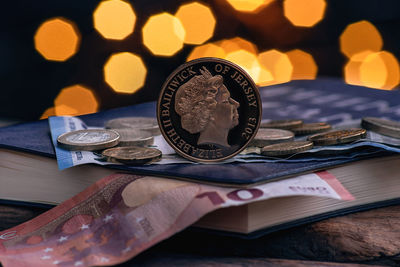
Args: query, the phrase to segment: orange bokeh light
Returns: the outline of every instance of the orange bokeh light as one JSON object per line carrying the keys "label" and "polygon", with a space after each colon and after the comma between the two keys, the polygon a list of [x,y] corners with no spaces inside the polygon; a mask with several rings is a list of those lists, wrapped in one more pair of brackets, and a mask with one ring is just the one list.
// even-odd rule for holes
{"label": "orange bokeh light", "polygon": [[78,84],[62,89],[54,101],[55,113],[57,116],[64,115],[79,115],[97,112],[99,107],[98,102],[93,92],[89,89],[83,86]]}
{"label": "orange bokeh light", "polygon": [[166,56],[171,56],[181,50],[183,46],[183,42],[185,38],[185,30],[180,20],[174,16],[165,12],[160,14],[154,15],[150,17],[143,27],[142,34],[143,32],[143,42],[146,47],[155,55]]}
{"label": "orange bokeh light", "polygon": [[226,54],[224,50],[220,47],[214,44],[210,43],[207,44],[195,47],[192,51],[187,58],[187,61],[203,57],[211,57],[224,58]]}
{"label": "orange bokeh light", "polygon": [[392,89],[399,84],[399,70],[400,72],[399,64],[396,58],[390,53],[385,51],[380,52],[372,53],[365,57],[363,61],[360,66],[360,80],[363,85],[369,87],[383,89]]}
{"label": "orange bokeh light", "polygon": [[105,38],[110,39],[121,40],[125,38],[129,35],[134,31],[134,27],[136,20],[136,16],[134,11],[131,5],[125,1],[117,0],[108,0],[100,2],[93,14],[93,18],[94,28]]}
{"label": "orange bokeh light", "polygon": [[362,21],[348,25],[341,35],[340,38],[340,46],[341,52],[350,58],[354,55],[364,51],[368,51],[377,52],[381,50],[383,46],[383,41],[381,36],[379,32],[374,25],[367,21]]}
{"label": "orange bokeh light", "polygon": [[202,44],[213,36],[216,20],[211,10],[208,6],[196,2],[191,3],[180,6],[175,16],[180,20],[185,30],[186,34],[184,39],[184,43],[191,44]]}
{"label": "orange bokeh light", "polygon": [[236,51],[241,50],[245,50],[253,54],[257,54],[258,52],[256,45],[251,42],[239,37],[235,37],[235,38],[223,40],[219,42],[215,43],[224,50],[226,54]]}
{"label": "orange bokeh light", "polygon": [[262,68],[266,69],[272,74],[273,80],[271,81],[260,81],[258,84],[261,86],[283,83],[288,82],[291,80],[293,69],[292,63],[287,55],[276,50],[270,50],[259,54],[258,58]]}
{"label": "orange bokeh light", "polygon": [[311,55],[301,50],[297,49],[287,52],[286,55],[288,56],[293,67],[293,70],[291,79],[294,80],[311,79],[315,79],[317,75],[318,68],[316,63]]}
{"label": "orange bokeh light", "polygon": [[247,12],[256,13],[265,7],[269,4],[275,0],[226,0],[235,10],[243,12]]}
{"label": "orange bokeh light", "polygon": [[362,63],[369,54],[374,53],[371,51],[363,51],[352,56],[348,62],[346,64],[344,68],[344,78],[346,83],[356,85],[362,85],[362,83],[360,79],[360,67]]}
{"label": "orange bokeh light", "polygon": [[325,0],[301,0],[303,1],[295,0],[285,0],[283,4],[285,17],[290,21],[293,25],[303,27],[311,27],[313,26],[323,19],[326,7],[326,3]]}
{"label": "orange bokeh light", "polygon": [[115,92],[120,93],[132,94],[141,88],[145,83],[147,73],[147,69],[140,57],[132,53],[126,52],[118,53],[112,55],[104,65],[104,74],[105,80]]}
{"label": "orange bokeh light", "polygon": [[238,65],[246,71],[257,84],[260,75],[261,67],[257,58],[257,56],[245,50],[241,49],[230,53],[225,56],[225,59],[237,64]]}
{"label": "orange bokeh light", "polygon": [[66,61],[71,57],[78,51],[80,42],[80,35],[76,25],[72,22],[64,18],[53,18],[46,21],[40,25],[34,36],[34,40],[35,48],[45,59],[55,61]]}
{"label": "orange bokeh light", "polygon": [[394,55],[390,53],[385,51],[380,51],[380,56],[385,63],[388,73],[387,78],[384,85],[382,89],[390,90],[395,88],[399,85],[400,81],[400,68],[399,63],[397,59]]}
{"label": "orange bokeh light", "polygon": [[51,108],[46,109],[41,116],[40,119],[46,119],[51,116],[55,116],[56,115],[55,108],[53,107],[49,107]]}

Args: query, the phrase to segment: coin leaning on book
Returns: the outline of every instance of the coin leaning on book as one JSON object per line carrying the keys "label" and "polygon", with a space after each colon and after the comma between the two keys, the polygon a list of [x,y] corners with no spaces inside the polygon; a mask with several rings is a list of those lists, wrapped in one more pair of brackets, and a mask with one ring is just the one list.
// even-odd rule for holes
{"label": "coin leaning on book", "polygon": [[163,86],[157,104],[157,119],[162,135],[169,144],[180,155],[190,160],[200,162],[218,162],[233,157],[245,148],[257,133],[261,119],[262,108],[258,89],[251,77],[239,66],[229,61],[217,58],[201,58],[186,63],[180,66],[168,77]]}

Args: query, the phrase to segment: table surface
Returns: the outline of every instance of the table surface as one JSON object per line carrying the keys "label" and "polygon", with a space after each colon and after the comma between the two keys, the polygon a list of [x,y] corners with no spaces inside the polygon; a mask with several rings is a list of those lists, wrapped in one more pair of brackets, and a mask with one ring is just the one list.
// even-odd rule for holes
{"label": "table surface", "polygon": [[[355,213],[289,229],[264,236],[253,240],[249,240],[206,233],[188,229],[160,243],[120,266],[260,266],[330,266],[400,266],[400,205],[388,207]],[[0,205],[0,230],[6,229],[28,220],[46,211],[45,209],[7,205]]]}

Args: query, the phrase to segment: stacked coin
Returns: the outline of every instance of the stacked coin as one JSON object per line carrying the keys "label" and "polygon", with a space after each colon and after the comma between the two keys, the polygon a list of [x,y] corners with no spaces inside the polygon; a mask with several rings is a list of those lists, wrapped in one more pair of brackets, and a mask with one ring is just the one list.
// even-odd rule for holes
{"label": "stacked coin", "polygon": [[119,133],[120,137],[119,141],[118,146],[124,146],[122,147],[131,146],[145,146],[152,145],[154,142],[154,137],[149,131],[145,131],[134,129],[125,128],[123,129],[112,129],[115,131]]}
{"label": "stacked coin", "polygon": [[121,117],[123,118],[118,118],[110,120],[105,123],[105,128],[110,129],[132,129],[145,131],[150,132],[153,136],[161,134],[158,125],[157,119],[153,118],[145,117]]}
{"label": "stacked coin", "polygon": [[[300,120],[296,119],[287,119],[285,120],[274,120],[261,124],[262,127],[257,135],[250,145],[259,148],[246,149],[245,153],[255,153],[267,156],[287,156],[306,151],[316,146],[338,145],[357,141],[366,137],[366,130],[360,128],[331,131],[332,126],[324,122],[304,123]],[[300,141],[293,141],[293,135],[300,136],[308,135],[307,141],[303,141],[305,137],[300,137]],[[276,132],[272,132],[273,129],[265,128],[267,127],[277,128]]]}
{"label": "stacked coin", "polygon": [[158,149],[146,147],[154,143],[154,135],[159,133],[157,122],[155,118],[135,117],[128,117],[124,118],[117,118],[106,122],[106,127],[111,129],[88,129],[69,132],[60,135],[57,139],[58,145],[63,148],[70,150],[91,151],[109,161],[122,163],[132,165],[143,164],[158,161],[161,157],[161,153]]}
{"label": "stacked coin", "polygon": [[298,119],[285,119],[281,120],[272,120],[268,122],[262,122],[260,126],[260,128],[273,128],[286,130],[290,130],[294,128],[299,127],[303,124],[303,121]]}
{"label": "stacked coin", "polygon": [[328,124],[323,122],[318,122],[316,123],[304,123],[298,126],[291,129],[295,134],[296,135],[306,135],[323,132],[330,130],[332,128],[331,125]]}
{"label": "stacked coin", "polygon": [[400,138],[400,122],[380,118],[370,117],[366,117],[362,119],[362,127],[368,130],[370,130],[381,134],[384,135],[396,138]]}
{"label": "stacked coin", "polygon": [[267,156],[285,156],[309,150],[314,147],[313,146],[313,142],[309,141],[293,141],[289,142],[285,142],[266,146],[261,149],[261,154]]}
{"label": "stacked coin", "polygon": [[260,128],[257,133],[253,140],[249,143],[249,146],[258,147],[263,147],[267,145],[279,143],[283,142],[292,141],[294,138],[294,133],[290,131],[281,129],[265,128]]}
{"label": "stacked coin", "polygon": [[[256,137],[251,144],[253,147],[246,148],[245,153],[252,153],[261,154],[267,156],[286,156],[305,151],[310,149],[314,146],[327,146],[347,144],[349,143],[356,142],[367,137],[367,130],[373,131],[377,133],[395,138],[400,138],[400,122],[391,120],[373,117],[364,117],[361,124],[363,128],[353,128],[336,130],[332,130],[332,126],[324,122],[304,123],[300,120],[292,119],[271,121],[262,123],[261,127],[278,128],[282,130],[285,129],[289,129],[297,136],[302,136],[298,139],[304,140],[305,137],[308,141],[294,141],[288,142],[284,140],[278,141],[278,144],[271,144],[263,146],[261,145],[267,143],[262,143],[257,139],[262,139]],[[263,128],[260,129],[262,132]]]}
{"label": "stacked coin", "polygon": [[64,133],[57,138],[58,145],[66,149],[71,150],[79,150],[92,151],[99,150],[115,146],[119,143],[120,136],[117,132],[113,130],[91,129],[84,129],[86,130],[81,130]]}
{"label": "stacked coin", "polygon": [[160,150],[154,148],[134,146],[129,147],[116,147],[107,149],[102,152],[102,155],[106,157],[109,161],[122,163],[130,165],[138,165],[156,161],[160,161],[162,154]]}
{"label": "stacked coin", "polygon": [[303,123],[303,121],[299,119],[284,119],[282,120],[270,120],[270,121],[261,123],[260,128],[256,136],[249,145],[250,147],[243,152],[246,153],[255,153],[267,156],[285,156],[305,151],[311,149],[313,146],[313,142],[309,141],[293,141],[295,135],[304,135],[329,130],[331,126],[325,123]]}
{"label": "stacked coin", "polygon": [[308,137],[308,140],[313,142],[314,144],[315,145],[320,146],[335,145],[348,143],[353,142],[366,137],[366,130],[357,128],[358,129],[351,129],[332,131],[324,133],[316,134]]}

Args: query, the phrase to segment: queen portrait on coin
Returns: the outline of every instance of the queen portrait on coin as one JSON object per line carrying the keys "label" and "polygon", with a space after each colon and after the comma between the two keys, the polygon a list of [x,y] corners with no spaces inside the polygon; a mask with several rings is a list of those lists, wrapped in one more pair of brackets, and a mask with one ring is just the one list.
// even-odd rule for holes
{"label": "queen portrait on coin", "polygon": [[214,76],[204,67],[200,69],[201,75],[197,75],[179,87],[176,94],[175,111],[180,115],[182,128],[192,134],[200,133],[197,143],[198,145],[207,144],[211,144],[220,145],[226,147],[230,147],[228,140],[229,131],[233,128],[238,125],[239,121],[239,112],[238,114],[239,103],[230,97],[230,93],[223,83],[223,78],[220,74]]}

